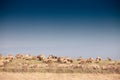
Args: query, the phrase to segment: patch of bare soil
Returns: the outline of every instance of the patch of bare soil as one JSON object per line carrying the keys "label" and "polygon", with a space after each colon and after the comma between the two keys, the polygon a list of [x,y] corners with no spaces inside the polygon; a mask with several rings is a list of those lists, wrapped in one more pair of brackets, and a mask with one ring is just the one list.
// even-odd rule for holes
{"label": "patch of bare soil", "polygon": [[33,73],[19,73],[5,72],[0,72],[0,80],[120,80],[120,74],[96,74],[84,73],[86,74],[80,73],[37,73],[39,72]]}

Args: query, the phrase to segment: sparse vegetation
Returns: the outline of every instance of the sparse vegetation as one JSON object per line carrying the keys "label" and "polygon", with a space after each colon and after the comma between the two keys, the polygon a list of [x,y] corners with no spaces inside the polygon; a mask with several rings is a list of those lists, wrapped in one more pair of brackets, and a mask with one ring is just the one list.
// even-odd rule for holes
{"label": "sparse vegetation", "polygon": [[13,55],[9,55],[5,57],[5,56],[0,55],[1,56],[0,61],[0,71],[3,72],[40,72],[44,73],[47,72],[52,73],[50,72],[55,73],[120,73],[120,61],[108,60],[102,60],[102,58],[100,57],[95,58],[97,59],[90,58],[86,59],[80,58],[76,59],[72,59],[67,57],[59,57],[51,55],[46,58],[45,55],[34,56],[28,55],[17,54],[15,57]]}
{"label": "sparse vegetation", "polygon": [[15,56],[11,55],[5,56],[0,55],[0,79],[3,80],[39,80],[61,80],[62,77],[62,80],[120,80],[120,61],[115,61],[111,59],[102,60],[102,58],[101,57],[97,57],[96,59],[91,58],[85,59],[84,58],[72,59],[68,57],[59,57],[51,55],[47,57],[44,55],[32,56],[28,54],[26,55],[18,54]]}
{"label": "sparse vegetation", "polygon": [[0,75],[0,79],[3,80],[62,80],[60,79],[65,80],[120,80],[120,75],[118,74],[100,74],[99,73],[97,74],[92,73],[94,74],[89,73],[91,74],[87,73],[83,74],[79,73],[41,73],[37,72],[31,73],[25,72],[27,73],[18,73],[8,72],[10,73],[6,72],[1,72]]}

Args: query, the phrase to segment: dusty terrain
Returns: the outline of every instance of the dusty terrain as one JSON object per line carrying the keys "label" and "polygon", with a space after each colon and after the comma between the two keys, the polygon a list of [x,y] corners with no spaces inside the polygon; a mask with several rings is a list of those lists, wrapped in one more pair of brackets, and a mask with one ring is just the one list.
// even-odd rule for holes
{"label": "dusty terrain", "polygon": [[118,60],[112,60],[111,58],[103,59],[101,57],[93,58],[86,58],[88,59],[82,58],[78,58],[74,59],[67,57],[62,57],[50,55],[51,56],[45,57],[44,55],[32,56],[28,54],[28,55],[17,54],[16,56],[11,55],[5,56],[0,55],[0,80],[120,80],[120,61]]}
{"label": "dusty terrain", "polygon": [[107,59],[102,59],[101,57],[93,58],[77,58],[73,59],[68,57],[63,57],[51,55],[50,54],[47,58],[45,55],[41,54],[37,56],[33,56],[29,54],[23,54],[25,55],[19,54],[18,54],[15,56],[14,56],[10,54],[6,56],[4,56],[0,55],[0,72],[41,72],[58,73],[115,73],[120,74],[120,61],[118,60],[112,60],[112,59],[108,57]]}
{"label": "dusty terrain", "polygon": [[5,72],[0,72],[0,80],[120,80],[120,74],[101,74],[97,73],[99,74],[95,74],[85,73],[86,74],[80,73],[37,73],[39,72],[33,73],[19,73]]}

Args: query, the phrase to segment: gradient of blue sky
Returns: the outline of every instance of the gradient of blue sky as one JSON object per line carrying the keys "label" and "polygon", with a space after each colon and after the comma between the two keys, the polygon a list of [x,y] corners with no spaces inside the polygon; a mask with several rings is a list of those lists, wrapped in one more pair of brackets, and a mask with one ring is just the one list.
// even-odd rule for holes
{"label": "gradient of blue sky", "polygon": [[3,0],[5,1],[1,1],[0,18],[0,52],[4,54],[13,53],[13,54],[20,53],[30,53],[36,55],[41,53],[45,53],[46,55],[50,54],[54,54],[60,56],[66,56],[77,57],[81,56],[86,57],[94,57],[101,56],[105,58],[105,57],[109,56],[115,59],[120,59],[120,22],[119,24],[120,18],[118,4],[119,2],[116,0],[84,0],[76,1],[78,0],[73,1],[71,0],[67,1],[67,0],[62,1],[62,0],[58,1],[54,0],[51,1],[47,0],[42,1],[40,0],[30,0],[32,1],[26,0],[27,1],[21,0],[20,1],[14,0]]}

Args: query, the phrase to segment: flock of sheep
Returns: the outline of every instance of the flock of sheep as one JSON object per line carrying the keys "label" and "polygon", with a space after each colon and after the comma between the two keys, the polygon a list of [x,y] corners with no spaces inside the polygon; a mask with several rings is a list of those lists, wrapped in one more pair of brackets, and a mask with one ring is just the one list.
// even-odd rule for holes
{"label": "flock of sheep", "polygon": [[[120,72],[120,63],[119,61],[115,61],[108,57],[106,60],[102,60],[102,58],[100,57],[94,58],[96,59],[92,58],[85,59],[81,57],[76,59],[72,59],[68,57],[60,57],[52,55],[50,55],[47,57],[43,54],[41,54],[37,56],[32,56],[29,54],[24,55],[22,54],[17,54],[14,56],[10,54],[6,56],[4,56],[0,55],[0,68],[4,68],[3,69],[10,66],[8,65],[11,64],[16,60],[19,60],[17,61],[21,60],[23,62],[17,62],[16,65],[15,63],[13,67],[17,69],[17,68],[25,70],[30,69],[36,69],[40,68],[38,69],[47,68],[45,69],[50,68],[56,69],[61,68],[73,69],[74,71],[74,69],[89,70],[108,70],[118,72]],[[28,63],[32,61],[37,61],[41,63],[35,63],[29,64],[31,63]],[[105,63],[107,64],[104,64]]]}

